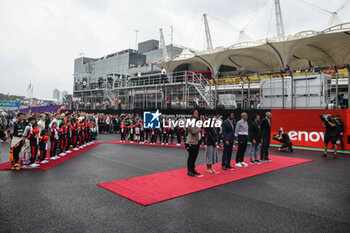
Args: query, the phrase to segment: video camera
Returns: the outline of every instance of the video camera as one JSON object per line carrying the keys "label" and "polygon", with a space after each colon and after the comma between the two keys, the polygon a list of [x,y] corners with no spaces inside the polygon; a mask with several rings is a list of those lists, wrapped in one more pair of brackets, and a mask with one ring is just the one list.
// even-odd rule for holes
{"label": "video camera", "polygon": [[280,139],[280,135],[278,135],[274,134],[272,138],[273,140],[283,143],[283,141],[284,140]]}
{"label": "video camera", "polygon": [[7,124],[8,124],[7,119],[7,113],[2,110],[0,110],[0,130],[6,130]]}
{"label": "video camera", "polygon": [[326,114],[328,115],[319,115],[319,116],[321,120],[321,121],[325,122],[326,121],[331,121],[332,123],[334,116],[330,114]]}

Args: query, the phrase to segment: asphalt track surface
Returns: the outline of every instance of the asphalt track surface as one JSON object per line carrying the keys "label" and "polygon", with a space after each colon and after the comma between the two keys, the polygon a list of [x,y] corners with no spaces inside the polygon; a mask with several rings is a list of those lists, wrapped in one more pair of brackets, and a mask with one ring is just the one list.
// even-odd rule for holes
{"label": "asphalt track surface", "polygon": [[[97,186],[97,183],[111,181],[186,167],[186,150],[181,148],[123,145],[104,143],[48,171],[28,171],[22,172],[0,171],[0,232],[124,232],[295,232],[350,232],[350,154],[339,155],[337,159],[320,157],[320,152],[297,150],[293,153],[278,153],[276,149],[271,149],[271,154],[298,157],[314,160],[310,162],[255,176],[145,207]],[[0,163],[8,161],[8,142],[1,142],[0,147]],[[99,135],[99,141],[119,140],[119,135]],[[196,164],[204,164],[204,150],[201,150]]]}

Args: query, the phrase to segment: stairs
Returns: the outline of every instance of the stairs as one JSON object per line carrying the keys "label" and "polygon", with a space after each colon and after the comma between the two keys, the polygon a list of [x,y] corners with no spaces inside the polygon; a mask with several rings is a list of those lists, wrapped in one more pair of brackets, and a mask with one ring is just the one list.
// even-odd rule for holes
{"label": "stairs", "polygon": [[111,104],[116,98],[115,93],[113,93],[113,87],[110,83],[106,83],[106,88],[104,92],[105,96],[110,102]]}
{"label": "stairs", "polygon": [[207,79],[205,78],[200,74],[196,74],[195,73],[194,78],[190,84],[192,84],[195,88],[204,101],[208,104],[206,105],[212,108],[215,106],[215,93]]}

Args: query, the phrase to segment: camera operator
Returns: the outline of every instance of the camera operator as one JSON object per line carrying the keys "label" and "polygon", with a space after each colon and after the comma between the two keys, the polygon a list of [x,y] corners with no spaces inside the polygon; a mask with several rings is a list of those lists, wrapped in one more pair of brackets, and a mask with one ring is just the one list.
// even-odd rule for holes
{"label": "camera operator", "polygon": [[322,157],[327,157],[328,143],[331,142],[333,146],[334,150],[334,158],[337,158],[337,148],[336,144],[337,130],[337,124],[334,118],[335,117],[331,115],[327,115],[320,118],[323,120],[323,126],[325,129],[324,143],[325,143],[324,153],[323,153]]}
{"label": "camera operator", "polygon": [[275,138],[274,136],[274,139],[284,144],[277,150],[281,151],[285,151],[290,150],[290,152],[293,152],[293,147],[292,147],[293,145],[291,141],[290,140],[289,135],[285,132],[284,132],[281,130],[280,129],[278,136],[277,134]]}
{"label": "camera operator", "polygon": [[337,134],[336,139],[338,139],[339,138],[341,146],[341,150],[344,151],[344,141],[343,137],[344,129],[344,124],[340,119],[340,115],[336,115],[336,120],[337,126],[336,124],[337,130]]}
{"label": "camera operator", "polygon": [[0,139],[4,141],[6,141],[8,137],[6,132],[8,125],[7,118],[6,120],[7,114],[3,111],[1,109],[0,114]]}
{"label": "camera operator", "polygon": [[8,139],[8,135],[7,135],[6,131],[5,131],[1,129],[0,130],[0,138],[1,140],[6,141]]}

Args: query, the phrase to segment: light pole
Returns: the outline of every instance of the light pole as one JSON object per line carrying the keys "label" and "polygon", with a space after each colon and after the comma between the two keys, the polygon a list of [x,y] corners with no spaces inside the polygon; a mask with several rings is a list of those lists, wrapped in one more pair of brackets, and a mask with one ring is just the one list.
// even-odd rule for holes
{"label": "light pole", "polygon": [[138,29],[133,30],[135,31],[135,50],[138,50],[137,45],[137,35],[139,31]]}

